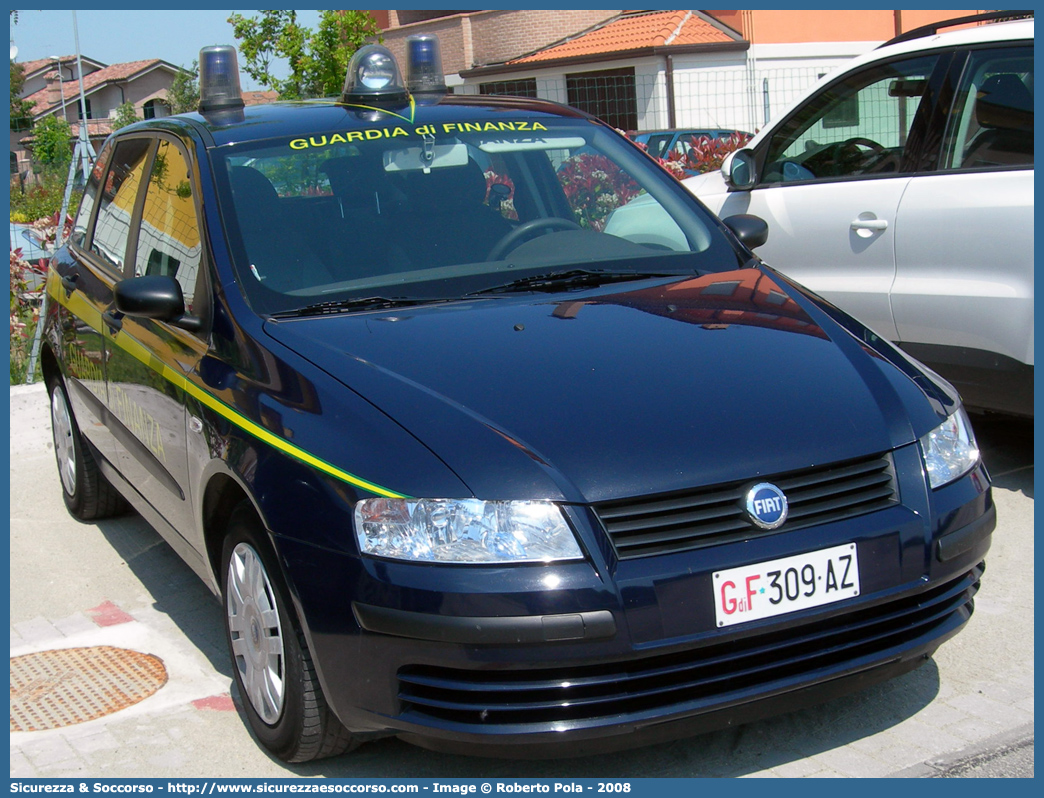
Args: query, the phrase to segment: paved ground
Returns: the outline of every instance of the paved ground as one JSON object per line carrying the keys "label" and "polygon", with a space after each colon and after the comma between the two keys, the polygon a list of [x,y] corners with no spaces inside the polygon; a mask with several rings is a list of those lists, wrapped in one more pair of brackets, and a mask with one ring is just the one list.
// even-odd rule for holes
{"label": "paved ground", "polygon": [[64,511],[51,447],[46,399],[42,386],[11,387],[11,655],[82,646],[111,645],[159,656],[168,668],[169,683],[145,701],[108,717],[59,730],[11,733],[11,776],[262,777],[266,776],[397,777],[565,777],[756,776],[760,777],[1033,775],[1033,426],[1026,423],[979,420],[976,428],[994,479],[999,521],[975,613],[967,628],[919,670],[854,696],[740,728],[611,756],[549,762],[510,762],[433,754],[395,740],[383,740],[339,758],[305,766],[286,766],[269,758],[257,747],[237,713],[221,630],[221,606],[159,537],[136,514],[97,524],[78,524]]}
{"label": "paved ground", "polygon": [[912,767],[895,775],[905,777],[949,778],[1034,778],[1034,742],[1033,729],[1031,725],[1004,732],[952,755],[943,756]]}

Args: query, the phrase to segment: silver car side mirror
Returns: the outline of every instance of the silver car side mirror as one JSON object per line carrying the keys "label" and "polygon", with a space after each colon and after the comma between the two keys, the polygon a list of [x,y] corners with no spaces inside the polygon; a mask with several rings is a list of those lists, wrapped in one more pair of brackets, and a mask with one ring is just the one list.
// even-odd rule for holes
{"label": "silver car side mirror", "polygon": [[757,182],[755,157],[752,150],[744,148],[736,151],[727,156],[721,167],[721,172],[726,183],[730,188],[738,190],[751,190]]}

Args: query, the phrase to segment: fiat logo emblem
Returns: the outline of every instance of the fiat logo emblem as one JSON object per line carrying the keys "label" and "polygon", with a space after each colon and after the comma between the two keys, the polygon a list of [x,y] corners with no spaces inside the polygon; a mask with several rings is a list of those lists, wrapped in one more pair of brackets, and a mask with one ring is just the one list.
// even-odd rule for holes
{"label": "fiat logo emblem", "polygon": [[788,514],[788,502],[784,493],[776,486],[770,483],[759,483],[752,486],[746,493],[744,501],[744,509],[749,520],[756,526],[765,530],[776,530],[786,521]]}

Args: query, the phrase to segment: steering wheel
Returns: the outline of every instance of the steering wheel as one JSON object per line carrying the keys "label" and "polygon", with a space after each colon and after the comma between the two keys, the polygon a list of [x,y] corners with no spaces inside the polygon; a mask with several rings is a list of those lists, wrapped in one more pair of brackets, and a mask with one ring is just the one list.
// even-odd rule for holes
{"label": "steering wheel", "polygon": [[560,217],[549,217],[529,220],[506,234],[492,247],[487,257],[489,261],[498,260],[518,246],[535,230],[546,228],[550,231],[554,229],[567,230],[582,230],[579,224],[571,220]]}
{"label": "steering wheel", "polygon": [[817,177],[844,176],[862,174],[867,164],[877,162],[888,155],[888,151],[881,145],[874,141],[864,137],[853,137],[829,145],[805,160],[803,165],[814,173]]}
{"label": "steering wheel", "polygon": [[[874,174],[894,172],[898,171],[900,167],[900,153],[895,150],[891,150],[872,140],[861,137],[856,137],[845,142],[846,146],[850,144],[852,153],[859,153],[857,157],[859,161],[856,174]],[[860,152],[859,147],[866,148],[866,152]]]}
{"label": "steering wheel", "polygon": [[864,137],[854,137],[841,142],[840,147],[844,148],[851,147],[863,147],[869,149],[876,155],[881,155],[886,152],[886,148],[882,145],[874,141]]}

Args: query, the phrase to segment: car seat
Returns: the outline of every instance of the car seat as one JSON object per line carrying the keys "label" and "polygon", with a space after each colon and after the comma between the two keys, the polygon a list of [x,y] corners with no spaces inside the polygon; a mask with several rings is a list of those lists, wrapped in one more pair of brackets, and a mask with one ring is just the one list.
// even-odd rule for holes
{"label": "car seat", "polygon": [[1033,97],[1031,92],[1019,77],[1013,74],[998,74],[988,78],[978,90],[974,108],[975,119],[981,129],[966,149],[962,162],[962,168],[997,166],[1033,165]]}
{"label": "car seat", "polygon": [[330,272],[322,263],[304,230],[288,221],[280,206],[280,200],[272,183],[259,171],[250,167],[237,166],[231,168],[230,177],[237,218],[247,257],[253,274],[265,287],[278,291],[286,292],[327,283],[333,280]]}
{"label": "car seat", "polygon": [[484,261],[495,244],[514,228],[502,215],[485,204],[487,191],[485,174],[474,160],[469,160],[468,165],[432,168],[426,175],[423,171],[412,171],[406,174],[406,186],[409,203],[409,251],[414,262],[435,266]]}
{"label": "car seat", "polygon": [[325,160],[319,170],[328,178],[333,192],[338,201],[341,215],[319,239],[320,245],[326,248],[326,261],[338,279],[347,280],[409,270],[410,262],[400,243],[402,226],[405,222],[405,197],[375,160],[362,156],[346,156]]}

